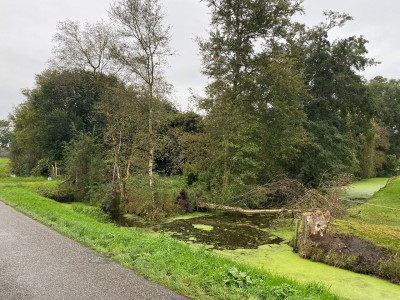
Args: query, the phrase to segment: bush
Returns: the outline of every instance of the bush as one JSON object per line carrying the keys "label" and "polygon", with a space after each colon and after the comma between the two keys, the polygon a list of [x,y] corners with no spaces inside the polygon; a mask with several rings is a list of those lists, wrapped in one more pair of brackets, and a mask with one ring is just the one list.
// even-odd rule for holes
{"label": "bush", "polygon": [[96,141],[95,137],[86,133],[79,133],[70,143],[65,146],[64,154],[65,160],[65,172],[77,199],[84,200],[88,200],[87,197],[88,191],[95,186],[102,184],[105,180],[105,164],[102,159],[101,148],[99,144]]}
{"label": "bush", "polygon": [[378,263],[378,268],[379,276],[383,278],[387,279],[397,284],[400,284],[400,252],[399,252],[387,259],[381,259]]}
{"label": "bush", "polygon": [[104,223],[109,221],[109,216],[100,209],[100,208],[80,203],[73,203],[71,206],[73,211],[77,212],[92,218],[100,222]]}
{"label": "bush", "polygon": [[120,214],[120,196],[114,183],[102,186],[97,192],[102,194],[103,195],[100,199],[100,206],[101,210],[109,215],[113,220],[117,220],[119,218]]}

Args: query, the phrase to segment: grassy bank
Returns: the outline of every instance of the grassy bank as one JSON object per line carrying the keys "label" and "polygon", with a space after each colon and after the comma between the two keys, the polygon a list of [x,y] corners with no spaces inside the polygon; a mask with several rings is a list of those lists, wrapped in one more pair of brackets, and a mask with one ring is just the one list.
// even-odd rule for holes
{"label": "grassy bank", "polygon": [[334,224],[335,231],[349,235],[353,235],[373,243],[378,246],[389,249],[393,251],[399,251],[400,247],[400,201],[399,197],[400,193],[400,178],[396,178],[388,183],[385,188],[378,191],[364,204],[355,205],[350,209],[348,218],[340,220],[336,220]]}
{"label": "grassy bank", "polygon": [[194,248],[183,243],[175,240],[166,235],[152,233],[133,228],[121,228],[109,223],[99,221],[95,213],[92,217],[85,208],[64,205],[43,197],[21,186],[8,186],[0,186],[0,197],[3,201],[28,215],[53,228],[59,232],[107,256],[129,268],[184,295],[197,299],[341,299],[331,293],[324,287],[318,284],[301,284],[283,277],[277,276],[260,269],[240,264],[228,259],[222,258],[214,255],[202,247]]}
{"label": "grassy bank", "polygon": [[[355,236],[363,240],[369,241],[376,246],[385,249],[386,257],[374,263],[373,270],[376,275],[380,277],[391,281],[400,285],[400,202],[399,198],[400,192],[400,177],[388,181],[384,188],[380,189],[375,193],[364,203],[359,204],[355,203],[349,211],[349,216],[344,219],[334,221],[334,230],[339,233],[349,236]],[[368,191],[368,181],[366,180],[360,184]],[[377,183],[372,180],[372,186]]]}

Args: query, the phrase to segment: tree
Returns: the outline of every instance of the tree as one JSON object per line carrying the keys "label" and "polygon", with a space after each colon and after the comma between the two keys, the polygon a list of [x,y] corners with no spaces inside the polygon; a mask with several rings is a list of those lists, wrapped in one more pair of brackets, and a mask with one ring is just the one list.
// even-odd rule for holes
{"label": "tree", "polygon": [[12,133],[11,122],[8,120],[0,120],[0,148],[4,149],[8,149],[12,137]]}
{"label": "tree", "polygon": [[221,190],[221,198],[228,198],[243,189],[245,185],[262,184],[285,169],[284,165],[291,161],[296,154],[298,145],[303,139],[302,123],[305,116],[302,110],[302,99],[306,93],[303,87],[303,80],[293,67],[293,62],[285,50],[286,37],[291,29],[291,17],[297,12],[301,11],[300,1],[282,1],[240,0],[222,1],[206,1],[211,10],[211,30],[209,39],[199,42],[203,58],[203,72],[213,80],[207,87],[207,98],[200,101],[200,107],[206,110],[205,131],[209,137],[208,150],[210,163],[207,171],[208,185],[211,189]]}
{"label": "tree", "polygon": [[111,56],[111,51],[114,46],[116,38],[116,34],[111,30],[112,26],[101,21],[94,24],[87,23],[83,26],[76,22],[67,20],[58,23],[57,28],[58,32],[54,35],[53,40],[56,44],[53,50],[53,57],[50,62],[54,69],[62,70],[69,69],[89,70],[94,73],[111,74],[116,74],[120,68],[116,65]]}
{"label": "tree", "polygon": [[22,176],[26,176],[30,175],[32,170],[36,165],[39,160],[43,158],[44,154],[38,139],[34,138],[40,135],[39,118],[34,108],[31,100],[29,100],[30,91],[24,91],[24,95],[27,97],[27,101],[19,105],[11,116],[11,120],[14,128],[14,134],[10,144],[10,152],[11,168],[16,175]]}
{"label": "tree", "polygon": [[374,112],[374,105],[372,100],[369,96],[363,79],[358,72],[375,63],[372,59],[367,58],[366,40],[362,37],[353,36],[332,41],[328,38],[331,29],[343,26],[352,18],[346,14],[341,14],[334,12],[325,12],[326,21],[312,28],[301,27],[296,34],[296,38],[291,42],[291,52],[300,64],[299,69],[304,71],[306,85],[310,95],[304,103],[304,108],[307,115],[306,127],[308,134],[309,143],[304,145],[302,152],[291,173],[298,176],[308,184],[318,185],[323,178],[333,176],[339,172],[359,172],[361,164],[364,170],[368,161],[363,161],[366,157],[361,150],[366,148],[361,145],[372,129],[371,123]]}
{"label": "tree", "polygon": [[146,106],[143,102],[140,94],[131,88],[127,88],[123,85],[109,90],[105,96],[96,108],[99,114],[106,123],[103,135],[108,159],[112,163],[111,180],[114,183],[118,183],[120,197],[126,205],[129,201],[127,187],[127,183],[132,174],[140,174],[144,167],[142,162],[146,160],[146,149],[145,140],[142,133],[146,131]]}
{"label": "tree", "polygon": [[[104,124],[94,110],[95,104],[100,102],[103,94],[117,82],[115,77],[98,74],[94,76],[92,72],[75,70],[73,71],[46,71],[36,77],[36,87],[31,90],[26,90],[24,93],[27,99],[16,111],[12,119],[14,124],[15,133],[11,143],[11,159],[17,173],[28,175],[39,161],[43,160],[48,162],[47,166],[54,162],[63,160],[64,149],[65,143],[69,142],[77,132],[94,132],[98,135],[102,134]],[[46,168],[38,172],[42,175],[49,174]]]}
{"label": "tree", "polygon": [[105,164],[102,155],[102,147],[94,136],[89,133],[79,132],[69,141],[64,148],[64,156],[65,174],[68,180],[72,183],[71,185],[73,188],[76,198],[82,200],[88,197],[88,193],[93,187],[104,183],[105,179]]}
{"label": "tree", "polygon": [[374,102],[375,106],[375,114],[374,114],[376,121],[385,126],[389,131],[389,137],[390,145],[389,153],[394,154],[398,157],[400,157],[400,89],[400,80],[389,79],[378,76],[368,82],[368,91]]}
{"label": "tree", "polygon": [[112,19],[117,23],[118,29],[121,39],[115,49],[115,57],[133,76],[133,85],[142,91],[143,97],[147,104],[148,128],[148,135],[146,138],[148,141],[148,169],[149,183],[154,212],[156,209],[156,202],[154,176],[155,145],[156,141],[154,129],[155,117],[156,99],[161,97],[165,93],[166,85],[163,73],[163,68],[166,63],[166,60],[172,53],[169,47],[170,36],[168,32],[169,28],[164,26],[163,21],[163,16],[160,5],[158,0],[120,0],[111,6],[110,14]]}

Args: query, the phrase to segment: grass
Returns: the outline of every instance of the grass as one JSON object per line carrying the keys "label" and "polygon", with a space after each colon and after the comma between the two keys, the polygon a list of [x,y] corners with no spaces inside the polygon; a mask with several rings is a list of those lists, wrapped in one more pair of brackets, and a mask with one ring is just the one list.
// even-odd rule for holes
{"label": "grass", "polygon": [[5,177],[10,175],[9,160],[8,158],[0,158],[0,177]]}
{"label": "grass", "polygon": [[105,255],[156,282],[160,283],[181,294],[197,299],[341,299],[322,285],[313,283],[303,284],[269,273],[262,269],[248,266],[212,254],[203,247],[193,247],[173,239],[167,235],[152,233],[133,228],[121,228],[102,219],[98,212],[83,205],[70,205],[62,204],[38,195],[35,190],[39,184],[35,183],[26,188],[22,185],[18,186],[6,185],[0,186],[0,198],[6,203],[10,205],[61,233]]}
{"label": "grass", "polygon": [[7,158],[1,157],[0,160],[0,165],[9,164],[9,159]]}
{"label": "grass", "polygon": [[335,221],[334,226],[336,231],[350,235],[354,235],[371,242],[377,245],[397,252],[400,248],[400,178],[396,178],[388,183],[385,188],[378,191],[364,204],[354,206],[350,210],[350,215],[345,219]]}

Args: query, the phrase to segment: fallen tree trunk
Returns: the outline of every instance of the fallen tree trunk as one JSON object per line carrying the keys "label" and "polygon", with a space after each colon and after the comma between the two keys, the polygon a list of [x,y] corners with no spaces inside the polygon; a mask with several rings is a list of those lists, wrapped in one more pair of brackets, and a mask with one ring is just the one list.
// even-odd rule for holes
{"label": "fallen tree trunk", "polygon": [[196,204],[197,208],[206,209],[211,209],[220,210],[239,213],[248,215],[259,214],[272,214],[287,213],[289,214],[301,212],[301,210],[294,210],[282,208],[280,209],[245,209],[238,207],[234,207],[222,205],[218,205],[216,204],[200,202]]}

